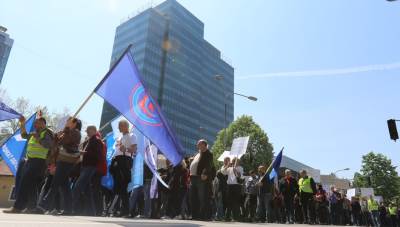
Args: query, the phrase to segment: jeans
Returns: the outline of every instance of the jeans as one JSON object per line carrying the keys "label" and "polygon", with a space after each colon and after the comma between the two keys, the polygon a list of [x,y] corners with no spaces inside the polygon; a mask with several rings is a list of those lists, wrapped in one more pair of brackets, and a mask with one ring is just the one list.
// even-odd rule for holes
{"label": "jeans", "polygon": [[191,176],[190,195],[191,199],[192,217],[195,220],[203,220],[210,219],[211,215],[210,206],[210,195],[209,193],[211,185],[211,182],[201,180],[199,176]]}
{"label": "jeans", "polygon": [[137,209],[139,204],[139,199],[142,198],[143,198],[143,186],[141,186],[133,189],[129,198],[129,213],[132,214],[132,215],[137,213],[136,211],[140,209]]}
{"label": "jeans", "polygon": [[245,202],[245,219],[246,217],[249,221],[253,221],[255,217],[257,206],[257,195],[249,194],[247,194]]}
{"label": "jeans", "polygon": [[380,226],[379,217],[379,212],[377,210],[373,210],[372,212],[371,210],[371,218],[372,222],[375,227],[379,227]]}
{"label": "jeans", "polygon": [[150,218],[151,216],[151,200],[150,196],[151,180],[145,180],[144,183],[143,187],[144,203],[144,215],[146,218]]}
{"label": "jeans", "polygon": [[85,166],[87,167],[82,167],[79,178],[78,178],[72,191],[72,198],[73,210],[75,214],[79,209],[80,201],[82,195],[84,194],[87,196],[85,197],[89,199],[89,212],[88,210],[89,215],[93,215],[94,216],[96,214],[94,201],[93,194],[93,190],[91,186],[91,180],[94,175],[96,172],[96,167],[92,166]]}
{"label": "jeans", "polygon": [[61,161],[56,162],[56,169],[55,174],[52,181],[51,187],[45,196],[42,201],[39,202],[39,206],[47,210],[51,210],[55,208],[55,198],[58,192],[59,194],[60,202],[62,210],[67,213],[71,212],[72,206],[71,202],[72,200],[70,184],[69,180],[69,176],[74,164]]}
{"label": "jeans", "polygon": [[24,165],[19,183],[19,187],[17,196],[16,200],[14,204],[14,208],[21,210],[27,207],[28,202],[32,202],[36,204],[39,188],[43,179],[44,179],[44,175],[46,168],[46,160],[37,158],[29,158]]}
{"label": "jeans", "polygon": [[294,199],[293,197],[288,195],[284,197],[285,210],[286,216],[286,221],[290,223],[293,223],[294,221]]}
{"label": "jeans", "polygon": [[270,214],[271,208],[270,210],[270,205],[272,198],[272,193],[262,193],[257,196],[257,212],[259,221],[264,222],[266,221]]}

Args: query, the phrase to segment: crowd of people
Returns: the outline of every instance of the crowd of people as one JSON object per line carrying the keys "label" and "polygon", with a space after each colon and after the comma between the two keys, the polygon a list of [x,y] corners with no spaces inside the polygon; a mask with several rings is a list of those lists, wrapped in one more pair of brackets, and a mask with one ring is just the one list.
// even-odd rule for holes
{"label": "crowd of people", "polygon": [[[283,176],[270,179],[267,164],[246,173],[238,158],[225,158],[221,168],[215,168],[213,155],[208,148],[207,140],[198,140],[196,154],[192,157],[188,157],[174,167],[167,159],[166,166],[157,170],[161,181],[154,177],[154,173],[145,163],[143,173],[143,185],[128,192],[128,186],[132,178],[132,166],[138,149],[135,135],[129,127],[129,123],[123,120],[119,122],[119,129],[122,135],[116,142],[115,151],[111,164],[107,167],[106,157],[107,149],[104,142],[95,126],[87,126],[86,137],[81,143],[81,121],[76,118],[69,118],[63,131],[55,133],[48,129],[45,118],[37,118],[34,124],[35,131],[28,134],[25,128],[25,117],[20,119],[22,137],[27,139],[26,158],[19,164],[16,179],[16,200],[13,207],[3,212],[8,213],[27,213],[61,215],[79,215],[179,219],[210,221],[229,221],[271,223],[288,223],[375,226],[399,226],[399,211],[395,203],[386,204],[377,202],[372,196],[368,198],[349,197],[333,186],[328,192],[303,170],[299,172],[298,180],[290,170],[285,170]],[[111,190],[101,185],[101,180],[109,171],[114,182]]]}

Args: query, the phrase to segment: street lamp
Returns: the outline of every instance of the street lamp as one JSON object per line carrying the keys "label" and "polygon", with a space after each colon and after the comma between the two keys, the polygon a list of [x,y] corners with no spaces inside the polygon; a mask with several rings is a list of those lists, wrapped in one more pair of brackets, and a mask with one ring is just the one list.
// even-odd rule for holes
{"label": "street lamp", "polygon": [[[253,96],[249,96],[242,94],[234,92],[232,93],[226,93],[224,90],[224,88],[221,83],[222,90],[224,94],[224,150],[225,152],[227,141],[226,128],[227,128],[226,124],[227,112],[227,105],[226,100],[228,96],[233,95],[237,95],[248,99],[252,101],[256,101],[258,100],[257,98]],[[215,78],[217,81],[221,81],[225,78],[224,77],[223,75],[215,75],[214,79]]]}
{"label": "street lamp", "polygon": [[334,172],[333,175],[337,176],[335,175],[339,172],[345,171],[349,171],[351,169],[349,168],[343,168],[345,169],[341,169]]}

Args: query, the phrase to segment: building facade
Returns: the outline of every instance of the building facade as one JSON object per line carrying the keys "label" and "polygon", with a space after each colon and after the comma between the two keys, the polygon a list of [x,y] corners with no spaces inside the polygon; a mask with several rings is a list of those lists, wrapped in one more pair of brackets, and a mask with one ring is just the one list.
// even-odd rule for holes
{"label": "building facade", "polygon": [[13,39],[10,38],[9,34],[6,33],[7,29],[4,27],[0,26],[0,83],[1,83],[4,73],[9,56],[13,43]]}
{"label": "building facade", "polygon": [[[111,60],[111,66],[119,58],[128,45],[132,44],[132,54],[141,74],[142,80],[155,100],[157,100],[166,118],[178,137],[187,155],[194,153],[196,143],[199,138],[206,138],[212,145],[215,140],[217,133],[233,120],[233,109],[234,69],[222,59],[220,51],[204,39],[204,24],[175,0],[168,0],[157,6],[146,10],[131,18],[117,27],[116,31]],[[102,126],[118,115],[117,111],[105,101],[101,121]],[[216,75],[224,76],[222,80],[217,80]],[[109,131],[110,127],[106,127],[104,131]],[[225,103],[227,108],[225,114]]]}

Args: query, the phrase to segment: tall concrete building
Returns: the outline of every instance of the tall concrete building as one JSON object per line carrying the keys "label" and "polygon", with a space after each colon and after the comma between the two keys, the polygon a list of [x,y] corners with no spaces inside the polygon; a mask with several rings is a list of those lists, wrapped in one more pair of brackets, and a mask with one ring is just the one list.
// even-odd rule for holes
{"label": "tall concrete building", "polygon": [[5,27],[1,26],[0,27],[0,83],[1,83],[5,69],[8,59],[13,43],[13,39],[10,38],[9,34],[6,33],[7,29]]}
{"label": "tall concrete building", "polygon": [[[196,151],[195,144],[199,138],[206,138],[212,145],[215,140],[217,133],[233,120],[233,108],[234,68],[222,59],[220,51],[204,39],[204,24],[175,0],[168,0],[157,6],[147,9],[119,25],[116,30],[111,61],[111,65],[118,59],[124,50],[129,44],[133,44],[132,53],[135,61],[141,73],[142,79],[153,97],[159,104],[168,121],[180,140],[186,154],[191,154]],[[103,108],[101,122],[102,126],[117,115],[117,111],[105,101]]]}

